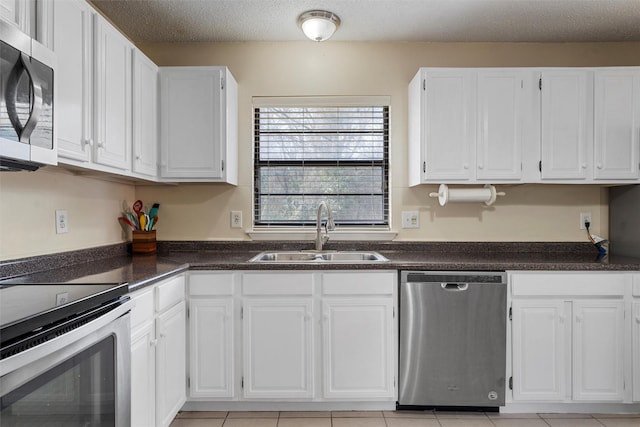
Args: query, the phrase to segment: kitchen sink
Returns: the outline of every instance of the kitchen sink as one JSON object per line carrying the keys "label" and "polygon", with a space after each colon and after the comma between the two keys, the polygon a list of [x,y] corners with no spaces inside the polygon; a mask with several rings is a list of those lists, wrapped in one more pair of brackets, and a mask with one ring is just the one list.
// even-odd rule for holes
{"label": "kitchen sink", "polygon": [[312,251],[267,251],[261,253],[249,260],[249,262],[264,263],[353,263],[386,262],[388,259],[376,252],[366,251],[324,251],[320,252]]}

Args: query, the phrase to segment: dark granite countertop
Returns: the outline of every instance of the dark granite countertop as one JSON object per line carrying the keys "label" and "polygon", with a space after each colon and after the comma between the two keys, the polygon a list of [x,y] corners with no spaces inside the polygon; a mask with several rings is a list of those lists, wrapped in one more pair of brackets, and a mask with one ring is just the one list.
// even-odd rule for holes
{"label": "dark granite countertop", "polygon": [[158,253],[150,255],[130,255],[126,244],[16,260],[0,263],[0,284],[59,283],[129,283],[131,290],[139,289],[174,274],[188,270],[316,270],[357,269],[493,271],[500,270],[640,271],[640,259],[611,256],[599,259],[597,250],[590,244],[580,243],[520,243],[446,242],[442,243],[394,242],[335,242],[325,247],[329,250],[375,250],[387,258],[389,262],[367,263],[249,263],[249,259],[264,250],[288,250],[311,249],[310,242],[158,242]]}

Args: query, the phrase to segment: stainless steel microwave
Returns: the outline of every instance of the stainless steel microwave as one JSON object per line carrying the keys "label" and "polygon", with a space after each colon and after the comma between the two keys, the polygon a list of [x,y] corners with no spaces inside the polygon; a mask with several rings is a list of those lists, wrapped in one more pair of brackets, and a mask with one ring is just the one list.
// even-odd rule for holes
{"label": "stainless steel microwave", "polygon": [[54,120],[54,72],[55,54],[7,22],[0,21],[0,170],[34,170],[45,164],[57,165],[57,155]]}

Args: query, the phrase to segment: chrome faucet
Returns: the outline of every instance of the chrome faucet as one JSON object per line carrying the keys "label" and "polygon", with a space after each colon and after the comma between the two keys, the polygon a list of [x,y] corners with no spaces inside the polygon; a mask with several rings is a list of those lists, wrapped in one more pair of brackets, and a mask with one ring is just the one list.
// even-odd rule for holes
{"label": "chrome faucet", "polygon": [[[329,239],[328,235],[328,231],[332,231],[335,229],[335,225],[333,221],[333,217],[332,212],[330,207],[326,201],[321,201],[318,207],[317,212],[316,236],[315,243],[315,247],[316,251],[322,251],[323,245]],[[321,224],[321,215],[323,206],[327,212],[327,221],[325,225],[325,236],[322,235]]]}

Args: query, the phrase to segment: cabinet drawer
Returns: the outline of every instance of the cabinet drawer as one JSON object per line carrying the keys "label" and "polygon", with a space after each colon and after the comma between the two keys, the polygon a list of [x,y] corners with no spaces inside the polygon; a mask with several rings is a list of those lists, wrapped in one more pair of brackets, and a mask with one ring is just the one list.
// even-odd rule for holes
{"label": "cabinet drawer", "polygon": [[132,299],[135,304],[131,312],[131,329],[133,330],[147,322],[153,321],[154,315],[154,287],[148,287],[150,288],[141,290],[132,294]]}
{"label": "cabinet drawer", "polygon": [[313,292],[314,275],[310,273],[294,273],[290,274],[276,273],[247,273],[242,276],[243,292],[244,295],[311,295]]}
{"label": "cabinet drawer", "polygon": [[165,310],[183,300],[185,296],[185,274],[169,279],[156,286],[157,291],[156,308],[158,312]]}
{"label": "cabinet drawer", "polygon": [[574,296],[624,296],[625,288],[631,279],[631,275],[620,273],[602,273],[595,272],[591,273],[549,273],[527,274],[511,274],[512,295],[523,296],[563,295]]}
{"label": "cabinet drawer", "polygon": [[377,273],[345,272],[339,273],[325,273],[322,277],[322,290],[324,295],[336,295],[357,294],[370,295],[374,294],[379,295],[392,295],[396,284],[397,273],[393,272]]}
{"label": "cabinet drawer", "polygon": [[188,276],[189,291],[188,292],[190,296],[208,296],[229,295],[233,295],[235,276],[233,273],[206,273],[190,272]]}

